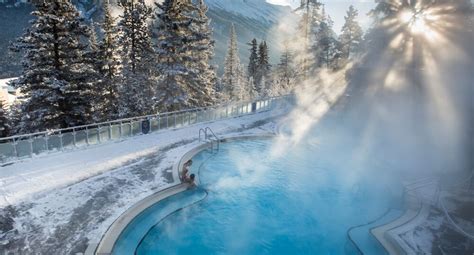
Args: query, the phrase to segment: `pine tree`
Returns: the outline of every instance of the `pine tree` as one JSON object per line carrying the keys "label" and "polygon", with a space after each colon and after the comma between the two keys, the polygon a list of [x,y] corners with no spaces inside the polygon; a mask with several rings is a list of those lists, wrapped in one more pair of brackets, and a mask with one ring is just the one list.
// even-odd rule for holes
{"label": "pine tree", "polygon": [[277,75],[276,79],[278,84],[278,93],[273,94],[286,94],[290,92],[294,87],[296,80],[296,74],[294,64],[294,58],[292,53],[286,45],[285,48],[280,58],[280,62],[277,69],[276,75]]}
{"label": "pine tree", "polygon": [[56,1],[39,1],[35,3],[36,10],[31,14],[37,18],[32,22],[32,26],[16,43],[15,50],[26,52],[23,63],[24,71],[14,85],[19,88],[26,98],[21,107],[23,112],[20,131],[25,132],[34,132],[49,129],[63,128],[91,123],[92,117],[93,89],[91,79],[94,71],[86,56],[89,45],[90,30],[70,1]]}
{"label": "pine tree", "polygon": [[245,99],[251,100],[256,99],[258,96],[257,89],[255,84],[254,79],[253,77],[249,77],[247,80],[247,84],[246,86],[247,90],[248,90],[246,94],[247,94],[247,98]]}
{"label": "pine tree", "polygon": [[263,94],[267,87],[269,82],[269,78],[271,70],[271,66],[269,62],[269,52],[268,47],[266,43],[266,41],[262,41],[259,46],[258,57],[257,77],[256,77],[255,81],[257,86],[257,92],[260,96],[264,96]]}
{"label": "pine tree", "polygon": [[22,108],[22,104],[19,100],[15,100],[9,107],[9,113],[8,118],[10,126],[9,135],[14,135],[21,134],[22,129],[24,126],[21,122],[21,121],[23,117]]}
{"label": "pine tree", "polygon": [[304,80],[309,72],[313,69],[316,64],[316,59],[312,53],[315,46],[314,45],[317,41],[316,37],[319,26],[322,19],[321,10],[322,5],[319,1],[315,0],[301,0],[301,6],[295,11],[301,13],[301,18],[298,24],[298,36],[301,40],[303,42],[301,46],[298,50],[297,55],[301,57],[298,61],[301,68],[300,74],[301,73],[305,76],[301,78]]}
{"label": "pine tree", "polygon": [[214,55],[214,46],[215,42],[213,39],[212,30],[210,27],[210,21],[207,15],[208,9],[203,0],[199,0],[196,9],[191,9],[193,12],[192,35],[195,41],[191,46],[192,46],[190,55],[196,59],[187,62],[191,64],[187,66],[197,73],[197,75],[194,82],[187,83],[190,94],[190,105],[194,107],[199,107],[208,106],[214,104],[216,100],[215,95],[215,87],[217,80],[215,68],[210,63]]}
{"label": "pine tree", "polygon": [[216,81],[214,69],[209,63],[213,55],[213,47],[212,32],[209,27],[209,20],[206,15],[208,9],[202,0],[196,6],[190,1],[166,0],[160,4],[156,3],[157,8],[154,17],[154,37],[156,41],[157,62],[156,67],[158,79],[158,106],[160,110],[169,111],[192,107],[208,106],[214,104],[214,88]]}
{"label": "pine tree", "polygon": [[101,26],[103,37],[97,44],[94,51],[94,58],[96,70],[98,71],[97,92],[98,99],[97,106],[100,110],[99,121],[105,121],[115,119],[119,117],[119,107],[120,103],[119,99],[120,91],[120,86],[122,78],[121,73],[121,64],[118,39],[118,31],[115,25],[115,20],[112,16],[109,8],[109,4],[106,1],[103,6],[104,16]]}
{"label": "pine tree", "polygon": [[92,105],[92,113],[93,111],[92,120],[94,122],[100,122],[102,119],[103,111],[103,106],[101,94],[101,81],[102,77],[99,71],[100,69],[98,56],[99,48],[98,41],[98,37],[96,31],[97,28],[95,22],[91,21],[89,25],[90,34],[89,41],[89,46],[84,55],[84,61],[92,67],[92,71],[89,78],[93,91],[93,95],[92,99],[94,103]]}
{"label": "pine tree", "polygon": [[243,73],[241,69],[240,59],[239,57],[237,45],[237,37],[235,28],[234,24],[232,24],[230,33],[230,37],[228,50],[224,65],[224,73],[222,79],[222,93],[224,97],[224,100],[228,99],[233,100],[240,100],[240,94],[243,89],[242,86],[242,75]]}
{"label": "pine tree", "polygon": [[121,1],[119,4],[123,11],[118,26],[120,33],[119,41],[118,42],[121,47],[122,62],[123,66],[123,84],[120,89],[120,111],[119,115],[122,117],[129,117],[150,114],[154,113],[154,98],[155,92],[153,84],[151,64],[153,63],[153,49],[151,41],[151,35],[148,24],[149,18],[151,18],[152,10],[145,4],[144,0],[131,0],[129,1]]}
{"label": "pine tree", "polygon": [[360,47],[363,40],[363,31],[357,20],[358,15],[358,11],[351,5],[347,12],[347,16],[345,16],[345,23],[342,29],[342,33],[340,37],[341,49],[343,57],[347,59],[351,58],[355,54],[360,50]]}
{"label": "pine tree", "polygon": [[248,67],[248,71],[247,73],[249,78],[253,78],[253,80],[255,80],[257,75],[258,67],[258,43],[256,39],[255,38],[247,45],[251,46],[250,50],[250,54]]}
{"label": "pine tree", "polygon": [[320,22],[319,26],[319,30],[317,32],[316,36],[317,42],[314,46],[313,49],[316,55],[317,63],[317,67],[324,67],[328,68],[333,67],[334,62],[338,55],[339,43],[334,32],[332,28],[333,26],[333,22],[329,16],[325,15],[324,9],[323,14],[324,19]]}
{"label": "pine tree", "polygon": [[9,135],[10,129],[10,123],[8,117],[8,115],[5,108],[4,102],[1,100],[0,101],[0,137],[5,137]]}

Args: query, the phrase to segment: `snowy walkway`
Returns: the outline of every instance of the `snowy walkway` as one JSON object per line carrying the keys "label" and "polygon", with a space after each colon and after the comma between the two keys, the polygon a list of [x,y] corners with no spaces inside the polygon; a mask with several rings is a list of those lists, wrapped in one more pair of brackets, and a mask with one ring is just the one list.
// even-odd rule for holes
{"label": "snowy walkway", "polygon": [[66,254],[84,252],[89,242],[97,242],[105,231],[118,216],[136,202],[173,184],[172,166],[187,150],[198,143],[198,130],[209,125],[217,135],[248,134],[267,134],[273,132],[276,111],[253,115],[210,123],[199,124],[181,129],[158,132],[153,134],[134,137],[124,141],[105,144],[77,151],[44,155],[0,168],[0,253],[10,251],[17,253]]}

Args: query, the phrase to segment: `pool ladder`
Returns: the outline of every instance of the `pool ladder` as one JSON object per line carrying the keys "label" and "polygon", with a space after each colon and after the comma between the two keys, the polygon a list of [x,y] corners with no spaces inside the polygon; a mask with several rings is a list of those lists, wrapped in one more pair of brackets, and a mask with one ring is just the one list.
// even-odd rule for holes
{"label": "pool ladder", "polygon": [[220,141],[218,137],[215,134],[210,127],[205,127],[207,128],[201,128],[199,131],[199,142],[210,142],[211,144],[211,151],[214,152],[218,152],[220,147]]}

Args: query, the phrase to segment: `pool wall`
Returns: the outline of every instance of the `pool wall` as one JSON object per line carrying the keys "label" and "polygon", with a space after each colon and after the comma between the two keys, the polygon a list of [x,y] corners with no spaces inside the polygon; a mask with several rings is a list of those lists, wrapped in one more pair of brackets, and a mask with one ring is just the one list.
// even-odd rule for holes
{"label": "pool wall", "polygon": [[[84,255],[107,255],[112,254],[113,249],[116,242],[120,235],[125,229],[138,215],[151,206],[169,197],[185,191],[189,186],[180,182],[179,175],[179,169],[182,169],[184,163],[202,151],[211,147],[211,143],[202,143],[187,151],[173,166],[172,172],[174,181],[164,189],[154,194],[143,199],[135,204],[121,215],[117,220],[116,219],[103,236],[99,244],[91,244],[86,251]],[[253,135],[243,134],[245,135],[236,135],[219,137],[219,142],[226,142],[238,140],[254,139],[271,138],[275,137],[275,133],[269,133],[265,134]]]}

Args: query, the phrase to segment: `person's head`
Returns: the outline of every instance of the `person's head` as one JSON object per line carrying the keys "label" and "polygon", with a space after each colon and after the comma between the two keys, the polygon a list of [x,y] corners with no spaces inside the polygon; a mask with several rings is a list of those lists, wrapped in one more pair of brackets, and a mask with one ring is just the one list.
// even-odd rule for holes
{"label": "person's head", "polygon": [[193,181],[195,180],[195,174],[191,174],[190,176],[190,180]]}
{"label": "person's head", "polygon": [[191,166],[193,162],[194,161],[190,160],[186,162],[186,165]]}

